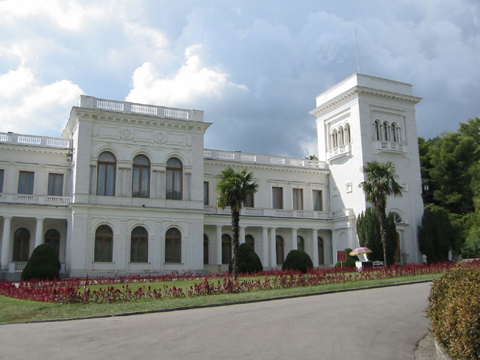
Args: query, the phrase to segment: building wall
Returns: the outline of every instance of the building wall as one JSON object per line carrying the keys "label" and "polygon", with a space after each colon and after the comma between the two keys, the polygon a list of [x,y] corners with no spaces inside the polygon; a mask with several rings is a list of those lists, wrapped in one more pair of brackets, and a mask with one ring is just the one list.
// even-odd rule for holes
{"label": "building wall", "polygon": [[[99,276],[130,273],[153,274],[175,271],[225,271],[228,265],[222,257],[222,236],[231,234],[230,209],[216,209],[215,204],[218,196],[215,191],[219,174],[229,166],[238,171],[246,167],[259,185],[253,205],[242,208],[240,223],[240,242],[253,237],[255,250],[261,259],[265,269],[279,268],[288,252],[303,245],[316,266],[333,266],[336,261],[336,251],[357,246],[355,219],[368,205],[359,184],[365,179],[361,168],[369,161],[392,161],[406,190],[403,197],[388,200],[388,210],[397,212],[403,221],[396,227],[400,237],[403,263],[420,261],[416,233],[423,209],[420,193],[420,172],[415,117],[415,105],[420,99],[413,96],[412,85],[356,74],[316,97],[317,107],[311,113],[316,116],[320,161],[208,149],[204,149],[204,133],[211,124],[204,121],[202,111],[169,108],[99,99],[81,95],[79,106],[73,107],[61,139],[0,133],[0,168],[4,174],[4,184],[0,194],[0,248],[2,277],[12,273],[19,275],[24,262],[12,261],[15,231],[23,227],[30,232],[29,253],[45,239],[46,231],[55,230],[59,235],[59,254],[64,273],[73,276]],[[114,197],[98,194],[100,157],[105,151],[115,156]],[[140,154],[149,159],[149,197],[132,197],[134,160]],[[173,156],[181,161],[182,196],[179,200],[166,199],[168,162]],[[132,232],[139,225],[148,232],[147,261],[131,262]],[[112,258],[102,262],[95,259],[96,243],[105,244],[96,238],[99,228],[106,224],[112,231]],[[376,119],[398,124],[402,141],[376,141],[373,124]],[[172,227],[180,232],[180,261],[166,262],[167,234]],[[34,171],[35,178],[33,194],[18,194],[19,171]],[[62,195],[48,196],[49,173],[63,174]],[[274,206],[273,188],[282,188],[282,206]],[[314,191],[322,191],[322,209],[315,209]],[[204,195],[204,186],[208,189],[208,200]]]}

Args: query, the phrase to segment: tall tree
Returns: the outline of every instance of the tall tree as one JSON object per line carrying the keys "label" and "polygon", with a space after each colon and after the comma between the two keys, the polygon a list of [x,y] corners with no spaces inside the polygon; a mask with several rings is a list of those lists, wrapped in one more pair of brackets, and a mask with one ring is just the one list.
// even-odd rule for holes
{"label": "tall tree", "polygon": [[363,169],[367,179],[359,185],[365,193],[367,201],[371,203],[373,207],[378,213],[380,228],[380,233],[383,249],[384,266],[388,266],[386,238],[387,221],[386,210],[388,196],[401,196],[403,188],[396,180],[398,177],[396,174],[394,165],[390,162],[384,163],[375,161],[371,162],[367,162]]}
{"label": "tall tree", "polygon": [[[367,256],[372,261],[383,261],[383,247],[380,234],[380,226],[378,212],[369,206],[364,213],[363,211],[357,219],[357,233],[359,240],[360,246],[368,248],[373,252]],[[386,228],[387,259],[390,264],[394,263],[395,259],[395,254],[397,247],[397,235],[395,221],[393,212],[387,215]]]}
{"label": "tall tree", "polygon": [[418,228],[419,243],[420,251],[427,256],[428,264],[442,262],[447,260],[449,251],[454,246],[455,232],[447,211],[444,208],[430,204],[425,206],[422,223]]}
{"label": "tall tree", "polygon": [[230,167],[221,172],[220,176],[220,180],[216,188],[216,190],[220,196],[217,201],[217,207],[223,209],[226,207],[231,207],[231,220],[233,236],[232,240],[233,244],[233,269],[234,279],[236,280],[238,276],[238,259],[239,237],[239,231],[240,211],[246,199],[247,195],[251,194],[252,195],[257,191],[258,185],[257,183],[253,181],[253,173],[248,173],[246,168],[238,172],[237,172]]}

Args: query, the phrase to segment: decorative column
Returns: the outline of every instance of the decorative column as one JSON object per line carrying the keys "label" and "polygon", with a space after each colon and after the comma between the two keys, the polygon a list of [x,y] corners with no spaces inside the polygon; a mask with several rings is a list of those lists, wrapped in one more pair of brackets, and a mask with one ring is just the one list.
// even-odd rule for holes
{"label": "decorative column", "polygon": [[217,224],[216,229],[216,265],[221,265],[222,263],[222,226],[218,226]]}
{"label": "decorative column", "polygon": [[43,224],[44,218],[37,218],[36,221],[35,243],[35,248],[43,243]]}
{"label": "decorative column", "polygon": [[312,247],[313,263],[314,267],[318,267],[319,265],[319,261],[318,242],[318,233],[316,229],[312,229],[312,242],[313,246]]}
{"label": "decorative column", "polygon": [[2,238],[1,259],[1,269],[4,270],[8,270],[9,257],[10,249],[10,243],[11,221],[12,217],[8,217],[4,216],[4,221]]}
{"label": "decorative column", "polygon": [[96,165],[91,165],[90,168],[90,194],[95,195],[97,191],[96,186],[97,170]]}
{"label": "decorative column", "polygon": [[292,228],[292,250],[298,250],[297,233],[297,228]]}
{"label": "decorative column", "polygon": [[240,226],[239,229],[239,243],[241,244],[245,243],[245,227]]}
{"label": "decorative column", "polygon": [[271,269],[275,269],[277,268],[276,249],[276,228],[271,227]]}
{"label": "decorative column", "polygon": [[262,256],[262,261],[263,267],[264,269],[268,268],[269,264],[268,259],[269,261],[268,250],[268,229],[267,227],[263,227],[262,230],[262,243],[263,247]]}
{"label": "decorative column", "polygon": [[337,235],[335,230],[332,230],[331,233],[331,241],[332,249],[331,247],[332,259],[332,264],[335,265],[337,261],[337,252],[336,235]]}

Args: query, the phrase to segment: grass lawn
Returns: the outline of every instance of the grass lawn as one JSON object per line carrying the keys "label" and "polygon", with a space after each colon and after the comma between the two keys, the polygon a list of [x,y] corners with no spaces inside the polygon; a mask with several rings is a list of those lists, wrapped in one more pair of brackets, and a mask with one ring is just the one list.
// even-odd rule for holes
{"label": "grass lawn", "polygon": [[[285,296],[291,296],[316,293],[324,291],[340,290],[392,284],[415,281],[432,280],[442,275],[440,274],[421,275],[375,280],[359,281],[328,285],[248,292],[244,293],[203,296],[188,298],[167,299],[107,304],[66,304],[46,303],[27,300],[21,300],[0,296],[0,323],[23,322],[43,320],[78,318],[111,315],[126,313],[152,311],[227,303],[245,301],[267,299]],[[187,288],[192,285],[194,281],[165,282],[169,286]],[[149,285],[162,288],[164,283],[158,282],[147,284],[143,283],[138,285]],[[128,284],[132,289],[135,284]],[[212,280],[215,284],[217,280]]]}

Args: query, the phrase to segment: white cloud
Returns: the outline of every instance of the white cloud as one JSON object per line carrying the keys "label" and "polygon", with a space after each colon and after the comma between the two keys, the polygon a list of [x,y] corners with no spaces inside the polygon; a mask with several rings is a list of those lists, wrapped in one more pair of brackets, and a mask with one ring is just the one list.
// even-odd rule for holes
{"label": "white cloud", "polygon": [[228,81],[228,74],[218,70],[204,66],[200,54],[202,46],[197,44],[187,48],[185,52],[185,61],[182,66],[172,78],[162,78],[151,63],[146,62],[140,67],[136,69],[133,75],[133,88],[128,95],[126,99],[127,101],[156,104],[168,106],[179,106],[193,102],[199,97],[206,98],[221,98],[227,91],[249,91],[245,85],[239,85]]}
{"label": "white cloud", "polygon": [[77,31],[82,29],[86,21],[93,19],[105,17],[108,12],[108,6],[100,6],[96,3],[89,5],[82,2],[70,1],[66,2],[61,0],[9,0],[0,2],[0,20],[5,22],[12,23],[22,19],[43,15],[47,16],[62,29]]}
{"label": "white cloud", "polygon": [[59,136],[67,119],[70,109],[78,100],[79,95],[84,94],[79,86],[67,80],[61,80],[45,85],[40,84],[40,83],[31,69],[21,66],[17,70],[13,70],[0,76],[0,107],[2,110],[0,114],[1,131],[8,131],[27,134],[46,135],[46,134]]}

